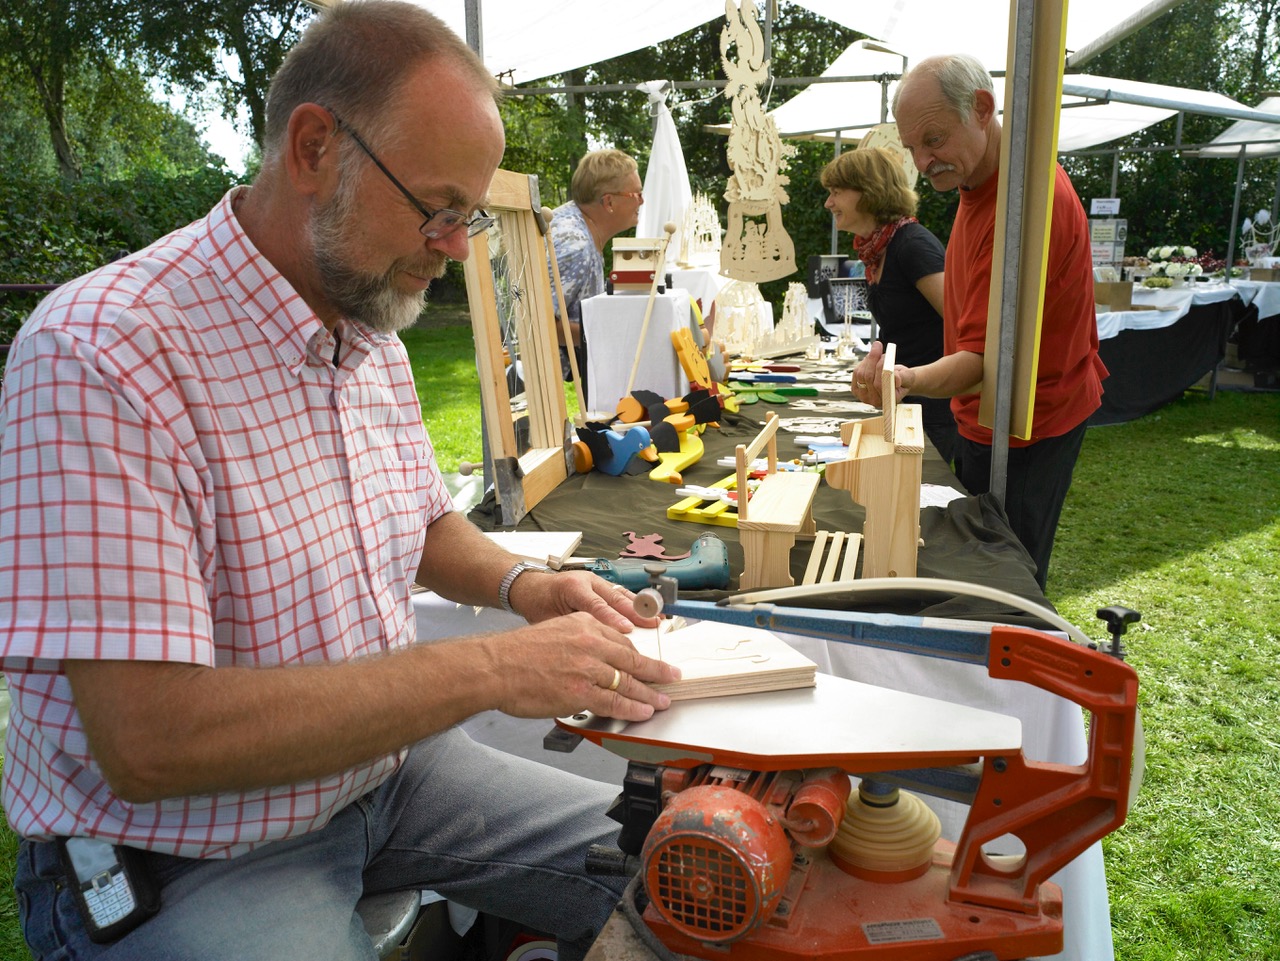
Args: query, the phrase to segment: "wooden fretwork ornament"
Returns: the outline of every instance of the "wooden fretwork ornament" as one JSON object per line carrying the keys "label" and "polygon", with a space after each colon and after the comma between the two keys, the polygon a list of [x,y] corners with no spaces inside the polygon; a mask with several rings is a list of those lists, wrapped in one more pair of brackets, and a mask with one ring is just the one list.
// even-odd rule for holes
{"label": "wooden fretwork ornament", "polygon": [[[726,0],[726,24],[721,33],[721,57],[727,80],[724,95],[732,101],[732,121],[728,139],[727,160],[732,172],[724,195],[728,203],[728,224],[721,250],[721,274],[735,279],[759,283],[783,278],[796,271],[794,245],[782,222],[781,205],[790,200],[784,188],[790,179],[782,173],[796,148],[783,144],[774,120],[765,113],[758,88],[768,77],[768,64],[754,0],[745,0],[740,4]],[[731,48],[736,48],[737,59],[730,58]]]}

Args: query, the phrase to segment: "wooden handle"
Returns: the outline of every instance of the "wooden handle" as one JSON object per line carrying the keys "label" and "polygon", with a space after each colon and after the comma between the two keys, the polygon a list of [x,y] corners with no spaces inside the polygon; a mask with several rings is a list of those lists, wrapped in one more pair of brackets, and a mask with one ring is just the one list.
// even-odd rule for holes
{"label": "wooden handle", "polygon": [[569,360],[573,385],[578,404],[580,419],[588,412],[581,385],[581,381],[568,313],[563,293],[556,255],[550,233],[550,225],[553,215],[551,208],[543,206],[541,210],[542,217],[547,225],[546,244],[557,303],[561,306],[559,312],[565,344]]}
{"label": "wooden handle", "polygon": [[630,395],[633,388],[657,293],[657,288],[664,274],[665,258],[666,249],[676,229],[675,223],[669,221],[664,225],[665,237],[655,259],[655,270],[648,297],[640,335],[626,389],[624,395]]}

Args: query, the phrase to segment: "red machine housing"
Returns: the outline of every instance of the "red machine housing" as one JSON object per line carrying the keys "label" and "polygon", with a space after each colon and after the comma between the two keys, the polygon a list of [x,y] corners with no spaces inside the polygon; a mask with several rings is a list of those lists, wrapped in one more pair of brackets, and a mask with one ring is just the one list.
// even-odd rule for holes
{"label": "red machine housing", "polygon": [[[837,770],[760,772],[741,769],[747,758],[715,758],[719,765],[663,769],[661,810],[640,852],[648,904],[643,917],[662,942],[675,951],[696,957],[737,961],[869,961],[948,961],[983,950],[1004,961],[1058,953],[1063,943],[1061,890],[1046,878],[1123,822],[1127,813],[1137,714],[1137,676],[1124,661],[1033,630],[997,627],[992,630],[988,668],[991,676],[1024,681],[1072,700],[1091,712],[1088,757],[1082,766],[1029,761],[1020,752],[982,758],[982,776],[958,844],[939,841],[924,872],[898,880],[873,880],[847,872],[824,850],[842,816],[849,779]],[[1011,859],[987,856],[983,846],[1007,834],[1022,840],[1026,855]],[[851,759],[843,769],[874,778],[877,767],[869,758]],[[930,758],[920,757],[918,767],[930,767]]]}

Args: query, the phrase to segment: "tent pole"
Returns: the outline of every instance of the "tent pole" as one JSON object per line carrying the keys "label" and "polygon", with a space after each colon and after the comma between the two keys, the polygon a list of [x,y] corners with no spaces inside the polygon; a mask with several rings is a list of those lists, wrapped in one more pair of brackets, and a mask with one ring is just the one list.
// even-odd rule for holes
{"label": "tent pole", "polygon": [[1276,223],[1278,218],[1280,218],[1280,163],[1277,166],[1277,176],[1276,187],[1271,210],[1271,217],[1272,223]]}
{"label": "tent pole", "polygon": [[1227,285],[1231,286],[1231,271],[1235,258],[1235,241],[1238,228],[1245,160],[1247,146],[1241,145],[1237,165],[1237,174],[1234,197],[1224,274]]}
{"label": "tent pole", "polygon": [[[830,252],[833,256],[839,253],[838,244],[838,231],[836,225],[836,220],[834,211],[831,216],[831,247]],[[842,137],[842,131],[836,131],[834,139],[834,152],[833,159],[837,158],[841,155]]]}
{"label": "tent pole", "polygon": [[1007,487],[1008,452],[1013,400],[1014,358],[1017,340],[1017,310],[1021,252],[1023,200],[1026,191],[1027,143],[1030,92],[1034,5],[1030,0],[1016,0],[1016,17],[1013,27],[1013,61],[1009,72],[1013,77],[1013,84],[1006,86],[1006,123],[1010,139],[1010,153],[1007,170],[1008,182],[1003,185],[1007,195],[999,343],[996,371],[996,394],[992,435],[990,490],[1003,506]]}
{"label": "tent pole", "polygon": [[1109,197],[1118,197],[1118,181],[1120,162],[1120,155],[1121,151],[1118,147],[1113,153],[1113,165],[1110,192]]}
{"label": "tent pole", "polygon": [[466,38],[467,45],[475,52],[477,56],[483,59],[483,36],[481,0],[466,0],[465,8]]}

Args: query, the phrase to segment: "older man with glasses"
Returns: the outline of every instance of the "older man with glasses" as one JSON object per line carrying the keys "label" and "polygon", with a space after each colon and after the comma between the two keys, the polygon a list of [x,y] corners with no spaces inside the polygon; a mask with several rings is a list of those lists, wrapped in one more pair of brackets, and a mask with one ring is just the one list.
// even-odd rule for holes
{"label": "older man with glasses", "polygon": [[[354,907],[364,893],[425,889],[559,938],[562,958],[580,957],[616,903],[620,885],[583,874],[591,843],[611,843],[617,827],[604,816],[616,790],[476,745],[455,725],[488,708],[543,719],[584,710],[635,721],[670,701],[649,686],[678,674],[637,653],[625,636],[637,623],[630,594],[587,574],[537,570],[495,546],[453,511],[426,433],[404,346],[394,334],[415,319],[448,258],[465,259],[470,235],[489,223],[483,201],[505,147],[494,83],[476,57],[432,15],[396,0],[338,3],[315,19],[271,83],[263,167],[253,186],[232,190],[205,218],[56,291],[25,324],[13,346],[0,402],[0,658],[13,698],[2,803],[21,837],[15,884],[35,956],[115,959],[353,959],[375,957]],[[529,620],[513,632],[419,646],[409,587],[415,581],[465,605],[499,605]],[[98,844],[101,861],[123,866],[83,894],[64,852]],[[114,892],[127,877],[136,899],[119,898],[109,914],[93,910],[101,882]]]}
{"label": "older man with glasses", "polygon": [[[582,338],[581,302],[605,292],[605,268],[603,256],[605,245],[617,234],[636,227],[644,200],[637,162],[622,150],[602,149],[585,154],[577,164],[570,183],[571,200],[556,209],[551,222],[551,235],[565,302],[563,306],[556,304],[557,316],[566,311],[577,356],[584,397],[586,393],[586,345]],[[562,366],[565,381],[571,377],[562,325],[556,327],[562,343]]]}

